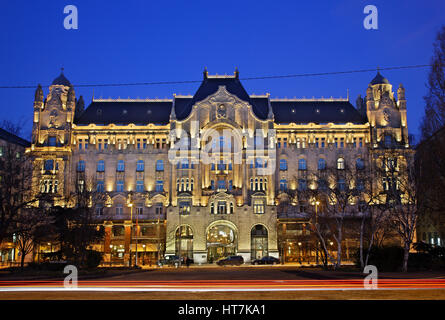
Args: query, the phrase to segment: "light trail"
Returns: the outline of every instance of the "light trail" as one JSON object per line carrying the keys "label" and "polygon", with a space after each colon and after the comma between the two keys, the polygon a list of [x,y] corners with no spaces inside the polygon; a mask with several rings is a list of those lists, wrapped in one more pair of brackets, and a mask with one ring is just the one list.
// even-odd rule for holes
{"label": "light trail", "polygon": [[[161,281],[105,281],[92,280],[78,281],[78,288],[65,288],[62,281],[0,281],[0,292],[35,291],[106,291],[116,291],[141,292],[158,291],[195,292],[240,291],[303,291],[348,290],[371,290],[364,287],[364,283],[362,279],[356,279],[352,280],[235,280],[205,280]],[[384,279],[378,280],[378,285],[377,289],[388,290],[405,290],[428,289],[445,289],[445,279],[436,279]]]}

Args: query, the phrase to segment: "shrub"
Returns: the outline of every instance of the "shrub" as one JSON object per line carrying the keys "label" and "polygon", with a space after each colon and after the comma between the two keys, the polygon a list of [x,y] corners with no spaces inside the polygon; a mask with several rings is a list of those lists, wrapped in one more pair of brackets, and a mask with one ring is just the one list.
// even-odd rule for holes
{"label": "shrub", "polygon": [[86,254],[86,266],[88,269],[92,269],[95,268],[101,263],[102,259],[102,253],[98,251],[92,250],[88,250]]}

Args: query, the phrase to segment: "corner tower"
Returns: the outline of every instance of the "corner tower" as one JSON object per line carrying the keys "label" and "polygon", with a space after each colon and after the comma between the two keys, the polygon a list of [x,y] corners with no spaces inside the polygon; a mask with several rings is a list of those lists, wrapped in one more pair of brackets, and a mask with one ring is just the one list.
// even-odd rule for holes
{"label": "corner tower", "polygon": [[386,147],[397,148],[408,148],[409,144],[407,123],[406,110],[405,90],[401,83],[398,89],[396,98],[392,90],[392,86],[387,79],[378,72],[374,79],[369,83],[366,94],[366,114],[371,127],[371,138],[372,148]]}

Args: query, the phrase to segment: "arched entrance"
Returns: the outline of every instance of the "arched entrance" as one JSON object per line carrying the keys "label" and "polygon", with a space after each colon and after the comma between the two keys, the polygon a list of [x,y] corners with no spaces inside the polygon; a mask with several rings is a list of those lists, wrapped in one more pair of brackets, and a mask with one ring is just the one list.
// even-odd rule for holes
{"label": "arched entrance", "polygon": [[181,226],[177,228],[175,236],[175,254],[181,257],[184,257],[193,258],[193,232],[190,226],[185,225],[181,225]]}
{"label": "arched entrance", "polygon": [[254,226],[251,230],[251,258],[252,260],[261,258],[268,255],[268,232],[266,228],[262,225],[259,225],[259,224]]}
{"label": "arched entrance", "polygon": [[207,236],[207,253],[208,261],[212,262],[220,258],[225,257],[231,255],[235,255],[237,250],[237,238],[236,231],[231,227],[227,225],[223,224],[216,224],[208,229]]}

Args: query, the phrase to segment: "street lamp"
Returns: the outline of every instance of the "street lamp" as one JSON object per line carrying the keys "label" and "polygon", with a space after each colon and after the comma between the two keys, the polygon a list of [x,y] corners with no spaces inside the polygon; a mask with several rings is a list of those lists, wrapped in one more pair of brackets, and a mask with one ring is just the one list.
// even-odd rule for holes
{"label": "street lamp", "polygon": [[143,261],[143,265],[145,265],[146,253],[146,245],[145,244],[141,245],[143,246],[144,252]]}
{"label": "street lamp", "polygon": [[112,250],[113,246],[111,244],[109,245],[110,249],[110,269],[112,266]]}

